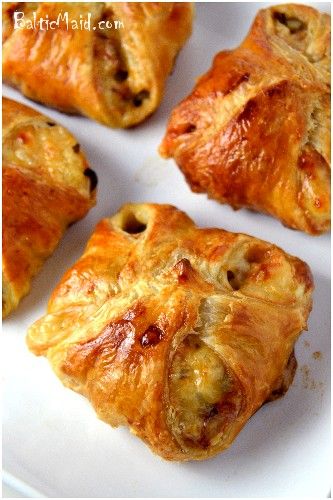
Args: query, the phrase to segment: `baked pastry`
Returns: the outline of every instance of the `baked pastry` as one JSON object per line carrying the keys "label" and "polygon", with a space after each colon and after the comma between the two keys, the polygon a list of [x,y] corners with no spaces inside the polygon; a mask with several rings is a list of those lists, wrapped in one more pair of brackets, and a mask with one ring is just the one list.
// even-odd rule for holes
{"label": "baked pastry", "polygon": [[17,306],[21,298],[28,293],[32,277],[38,272],[43,262],[54,250],[68,225],[83,217],[95,203],[96,175],[89,167],[77,141],[67,130],[49,118],[30,108],[4,97],[2,101],[3,139],[2,147],[3,157],[2,192],[2,270],[3,274],[2,289],[2,313],[5,317]]}
{"label": "baked pastry", "polygon": [[287,4],[260,10],[245,41],[236,50],[220,52],[216,55],[211,69],[199,79],[192,93],[177,106],[172,113],[160,150],[163,157],[173,157],[185,176],[192,190],[196,192],[206,192],[208,196],[236,208],[245,207],[270,214],[280,219],[284,225],[315,235],[327,231],[330,226],[330,16],[300,4]]}
{"label": "baked pastry", "polygon": [[[157,108],[162,98],[166,79],[172,68],[177,54],[191,33],[193,8],[190,3],[95,2],[43,3],[3,3],[4,34],[3,39],[3,80],[20,89],[23,94],[30,98],[69,113],[80,113],[112,127],[129,127],[142,121]],[[41,18],[50,22],[59,21],[57,29],[42,29],[13,28],[15,11],[23,12],[25,16],[16,23],[33,22],[38,28]],[[89,20],[90,25],[82,25]]]}
{"label": "baked pastry", "polygon": [[65,275],[52,294],[46,315],[29,328],[27,339],[29,348],[37,355],[45,355],[64,385],[86,396],[91,402],[99,417],[113,426],[127,425],[157,453],[166,459],[175,460],[205,459],[228,447],[252,414],[265,402],[285,392],[292,380],[296,366],[293,350],[295,341],[306,324],[311,307],[312,278],[307,265],[273,245],[249,236],[231,233],[217,229],[199,229],[184,213],[169,205],[131,204],[124,206],[114,217],[102,220],[89,241],[82,257]]}

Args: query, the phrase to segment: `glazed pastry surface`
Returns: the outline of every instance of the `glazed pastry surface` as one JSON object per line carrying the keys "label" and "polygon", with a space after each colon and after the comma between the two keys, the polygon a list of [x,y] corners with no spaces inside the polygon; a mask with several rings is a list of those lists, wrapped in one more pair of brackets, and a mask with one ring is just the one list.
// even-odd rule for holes
{"label": "glazed pastry surface", "polygon": [[206,192],[208,196],[236,208],[245,207],[270,214],[281,220],[284,225],[315,235],[330,229],[330,16],[303,5],[287,4],[260,10],[256,17],[248,35],[240,46],[234,50],[221,52],[217,54],[209,71],[200,78],[191,94],[173,110],[160,150],[162,156],[174,158],[194,192]]}
{"label": "glazed pastry surface", "polygon": [[[80,113],[112,127],[128,127],[139,123],[152,113],[161,101],[167,77],[173,67],[176,56],[191,33],[192,26],[193,6],[189,3],[102,2],[42,3],[23,3],[3,3],[3,75],[4,81],[20,89],[23,94],[30,98],[69,113]],[[35,14],[37,23],[41,18],[56,21],[61,12],[68,13],[68,30],[66,20],[61,20],[59,28],[46,30],[13,29],[13,18],[15,10],[24,11],[26,21],[32,20]],[[87,19],[90,14],[91,29],[74,29],[72,22]],[[113,27],[105,30],[106,25]]]}
{"label": "glazed pastry surface", "polygon": [[124,206],[115,216],[102,220],[97,226],[81,258],[64,276],[50,298],[47,314],[30,327],[27,338],[28,347],[37,355],[45,355],[64,385],[86,396],[90,401],[99,417],[113,426],[126,425],[150,446],[153,451],[168,460],[196,460],[208,458],[227,448],[251,416],[263,403],[284,393],[292,381],[296,366],[293,350],[296,339],[305,327],[311,307],[312,279],[308,266],[275,246],[255,238],[218,229],[199,229],[186,214],[169,205],[131,204]]}
{"label": "glazed pastry surface", "polygon": [[28,293],[32,277],[38,272],[43,262],[54,250],[68,225],[83,217],[95,203],[95,191],[97,180],[95,173],[90,169],[76,139],[64,128],[51,119],[28,107],[3,97],[3,137],[2,150],[3,158],[2,191],[3,195],[2,202],[2,312],[5,317],[17,306],[21,298]]}

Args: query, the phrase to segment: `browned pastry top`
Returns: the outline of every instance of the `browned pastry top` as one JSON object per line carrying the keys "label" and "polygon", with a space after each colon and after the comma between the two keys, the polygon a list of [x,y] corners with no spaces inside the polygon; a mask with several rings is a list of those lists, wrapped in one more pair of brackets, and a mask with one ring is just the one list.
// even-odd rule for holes
{"label": "browned pastry top", "polygon": [[96,176],[90,169],[77,141],[69,132],[49,118],[17,102],[3,98],[3,166],[2,187],[3,197],[2,206],[3,228],[2,259],[3,277],[3,314],[6,315],[16,307],[19,299],[29,291],[31,278],[36,274],[43,262],[53,251],[68,225],[83,217],[95,203]]}
{"label": "browned pastry top", "polygon": [[[192,4],[176,2],[83,2],[24,2],[3,4],[4,29],[3,34],[3,77],[6,82],[18,88],[27,96],[35,100],[70,113],[78,112],[112,127],[127,127],[139,123],[156,109],[162,97],[166,80],[172,68],[177,54],[191,33],[193,10]],[[13,29],[13,15],[16,9],[25,13],[24,21],[46,19],[56,22],[62,12],[59,28],[54,29]],[[79,23],[81,18],[87,20],[90,15],[90,29],[76,29],[72,22]],[[68,14],[68,23],[63,17]],[[113,27],[105,30],[106,24]]]}
{"label": "browned pastry top", "polygon": [[238,49],[218,53],[209,72],[200,78],[191,95],[179,104],[172,113],[160,151],[163,156],[174,157],[194,192],[207,192],[209,196],[236,208],[247,207],[275,215],[286,225],[316,235],[330,228],[330,17],[306,6],[289,4],[272,7],[259,12],[247,37]]}
{"label": "browned pastry top", "polygon": [[218,229],[200,229],[182,212],[168,205],[141,204],[124,206],[114,217],[102,220],[97,226],[82,257],[65,275],[54,291],[48,305],[48,313],[28,330],[28,346],[35,354],[47,356],[54,370],[65,385],[85,395],[92,403],[99,417],[114,426],[127,425],[157,453],[165,458],[175,460],[204,459],[228,447],[251,415],[266,401],[285,391],[292,380],[295,364],[292,354],[294,343],[306,323],[311,307],[312,278],[308,267],[298,259],[290,256],[275,246],[242,234],[234,234]]}

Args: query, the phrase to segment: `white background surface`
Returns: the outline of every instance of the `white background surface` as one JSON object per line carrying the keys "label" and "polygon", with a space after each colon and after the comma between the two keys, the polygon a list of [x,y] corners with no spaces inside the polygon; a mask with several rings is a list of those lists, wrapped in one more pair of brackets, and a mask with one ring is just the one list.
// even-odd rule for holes
{"label": "white background surface", "polygon": [[[4,374],[3,423],[3,466],[10,475],[13,487],[13,476],[48,497],[179,497],[327,496],[330,486],[330,417],[330,283],[329,236],[313,237],[285,228],[273,218],[243,210],[236,212],[201,195],[191,193],[181,174],[173,162],[160,159],[157,152],[170,111],[192,88],[196,77],[208,69],[216,52],[237,45],[245,35],[258,8],[266,3],[197,4],[197,14],[193,36],[178,57],[176,68],[168,81],[165,98],[158,111],[146,122],[131,130],[112,130],[82,117],[70,117],[30,102],[15,91],[5,87],[4,94],[42,111],[70,129],[76,136],[99,178],[97,205],[86,218],[70,228],[56,251],[33,282],[31,293],[22,301],[17,311],[4,321],[2,343]],[[87,400],[62,386],[44,359],[33,356],[25,347],[26,328],[44,313],[49,295],[65,271],[80,256],[95,225],[101,218],[113,214],[124,203],[130,201],[171,203],[186,211],[199,225],[221,227],[231,231],[248,233],[274,243],[308,262],[312,269],[315,281],[314,306],[309,322],[309,331],[302,334],[297,344],[296,351],[299,367],[293,384],[285,397],[264,407],[254,415],[229,450],[215,458],[199,463],[169,463],[152,454],[148,448],[125,428],[113,429],[97,419]],[[329,4],[317,4],[318,9],[329,11]],[[320,360],[313,357],[315,351],[321,351]],[[28,488],[22,494],[35,496]]]}

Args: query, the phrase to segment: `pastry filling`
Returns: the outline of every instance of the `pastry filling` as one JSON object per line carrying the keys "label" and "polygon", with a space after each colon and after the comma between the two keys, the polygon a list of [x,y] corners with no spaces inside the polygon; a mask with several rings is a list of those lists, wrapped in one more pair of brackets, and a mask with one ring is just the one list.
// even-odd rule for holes
{"label": "pastry filling", "polygon": [[171,368],[169,384],[172,427],[176,439],[187,446],[194,447],[207,448],[212,445],[218,444],[227,425],[237,416],[240,406],[240,395],[235,392],[233,382],[226,369],[220,357],[194,334],[187,337],[179,347],[174,357]]}
{"label": "pastry filling", "polygon": [[[129,72],[128,64],[122,46],[119,30],[111,29],[98,29],[96,33],[94,50],[96,58],[96,77],[110,106],[116,106],[121,112],[125,112],[129,108],[137,108],[141,106],[146,99],[150,98],[149,90],[142,89],[135,93],[131,87],[132,78]],[[112,25],[114,21],[114,15],[112,9],[106,8],[102,16],[102,20]]]}
{"label": "pastry filling", "polygon": [[89,178],[83,178],[82,166],[84,163],[84,159],[79,149],[79,144],[76,144],[72,136],[64,129],[53,122],[46,122],[40,121],[36,127],[32,122],[25,125],[14,129],[7,135],[3,147],[3,164],[13,167],[18,167],[22,170],[28,169],[32,173],[33,171],[38,178],[51,179],[53,183],[73,188],[85,196],[89,190]]}
{"label": "pastry filling", "polygon": [[301,52],[305,55],[307,55],[308,36],[308,32],[307,25],[300,19],[294,16],[287,15],[281,12],[275,11],[273,15],[273,19],[275,24],[275,30],[276,34],[288,44],[292,48]]}

